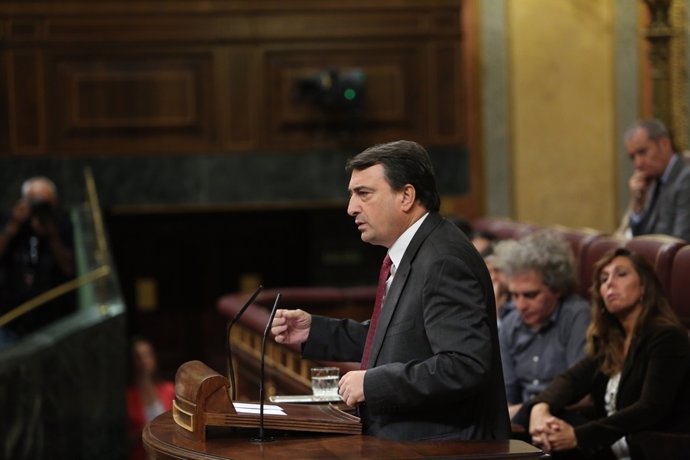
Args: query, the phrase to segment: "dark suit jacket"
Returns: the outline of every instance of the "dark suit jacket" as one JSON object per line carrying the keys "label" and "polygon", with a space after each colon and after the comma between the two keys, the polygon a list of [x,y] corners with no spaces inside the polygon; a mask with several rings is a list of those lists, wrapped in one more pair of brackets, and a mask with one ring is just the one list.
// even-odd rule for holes
{"label": "dark suit jacket", "polygon": [[585,358],[557,378],[539,395],[530,403],[548,402],[552,413],[557,415],[563,408],[580,400],[589,392],[594,403],[594,420],[575,427],[579,450],[591,453],[608,447],[621,437],[644,431],[676,431],[682,427],[687,427],[687,419],[690,413],[687,383],[690,375],[690,344],[686,330],[668,326],[652,326],[633,341],[623,366],[616,401],[617,412],[609,417],[606,413],[604,400],[608,377],[599,370],[599,363],[590,357]]}
{"label": "dark suit jacket", "polygon": [[[631,220],[631,228],[633,235],[656,234],[664,234],[678,237],[690,242],[690,162],[681,156],[671,170],[667,182],[663,184],[655,201],[654,205],[643,211],[640,221],[635,223]],[[656,183],[648,195],[650,201],[655,193]]]}
{"label": "dark suit jacket", "polygon": [[[504,439],[510,437],[510,431],[497,335],[494,299],[491,281],[483,260],[466,237],[454,224],[442,218],[436,213],[430,213],[414,236],[401,261],[385,299],[375,336],[364,381],[365,403],[359,407],[365,434],[400,440],[441,439]],[[314,359],[360,361],[369,323],[314,317],[309,338],[303,348],[304,356]]]}

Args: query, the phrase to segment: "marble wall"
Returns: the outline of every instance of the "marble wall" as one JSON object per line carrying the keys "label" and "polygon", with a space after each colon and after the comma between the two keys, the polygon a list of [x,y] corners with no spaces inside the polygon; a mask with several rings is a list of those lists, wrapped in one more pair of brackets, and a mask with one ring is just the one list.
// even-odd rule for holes
{"label": "marble wall", "polygon": [[[93,172],[100,199],[104,208],[168,208],[196,206],[227,206],[260,204],[299,205],[305,202],[344,202],[347,197],[347,184],[349,179],[344,170],[345,160],[359,151],[273,152],[220,155],[99,157],[93,158],[0,158],[0,197],[2,209],[8,209],[19,196],[22,180],[33,175],[46,175],[55,181],[60,191],[63,204],[69,206],[81,203],[84,199],[84,169],[89,166]],[[430,147],[429,151],[436,168],[439,189],[443,195],[463,195],[468,189],[468,152],[462,147]]]}

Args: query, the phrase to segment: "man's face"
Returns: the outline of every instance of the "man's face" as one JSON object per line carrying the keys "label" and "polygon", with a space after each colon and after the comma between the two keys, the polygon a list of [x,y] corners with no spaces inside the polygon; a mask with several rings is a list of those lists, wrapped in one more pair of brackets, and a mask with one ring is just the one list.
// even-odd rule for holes
{"label": "man's face", "polygon": [[404,231],[404,213],[402,209],[402,193],[393,191],[385,177],[384,168],[381,164],[377,164],[363,170],[353,170],[348,189],[351,194],[347,211],[349,215],[355,218],[355,223],[360,231],[362,240],[371,244],[384,246],[389,248]]}
{"label": "man's face", "polygon": [[663,174],[673,153],[671,148],[670,139],[666,137],[655,140],[650,139],[647,132],[644,128],[637,128],[628,139],[625,140],[625,147],[636,171],[641,173],[650,180],[660,178]]}
{"label": "man's face", "polygon": [[561,294],[560,291],[553,291],[544,284],[542,274],[534,270],[530,270],[523,273],[513,275],[508,281],[508,288],[517,309],[521,315],[523,323],[529,327],[538,327],[544,325],[554,311],[557,305]]}
{"label": "man's face", "polygon": [[29,203],[34,202],[45,202],[49,203],[54,207],[57,205],[57,198],[53,190],[49,184],[41,180],[34,180],[31,184],[24,197]]}

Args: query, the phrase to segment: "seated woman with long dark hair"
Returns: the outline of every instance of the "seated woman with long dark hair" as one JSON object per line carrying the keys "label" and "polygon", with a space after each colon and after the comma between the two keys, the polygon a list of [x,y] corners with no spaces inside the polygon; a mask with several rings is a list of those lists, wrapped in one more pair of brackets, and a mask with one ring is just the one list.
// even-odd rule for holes
{"label": "seated woman with long dark hair", "polygon": [[[608,253],[596,264],[592,292],[592,322],[588,330],[586,357],[558,377],[542,392],[532,400],[529,429],[533,442],[556,457],[579,458],[636,458],[635,443],[630,443],[630,435],[645,431],[673,431],[688,427],[687,384],[690,373],[690,342],[687,331],[680,323],[668,304],[654,270],[643,257],[624,248],[617,248]],[[593,417],[577,419],[566,411],[567,407],[583,399],[586,395],[591,395]]]}

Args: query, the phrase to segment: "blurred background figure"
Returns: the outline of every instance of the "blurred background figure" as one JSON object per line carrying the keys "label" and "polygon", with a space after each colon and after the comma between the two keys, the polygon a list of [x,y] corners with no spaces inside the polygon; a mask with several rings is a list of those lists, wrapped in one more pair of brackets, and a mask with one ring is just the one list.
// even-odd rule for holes
{"label": "blurred background figure", "polygon": [[472,223],[466,218],[461,216],[448,216],[447,219],[454,223],[468,238],[472,238],[473,228]]}
{"label": "blurred background figure", "polygon": [[494,253],[493,243],[485,252],[484,260],[487,266],[492,281],[495,299],[497,316],[497,326],[500,328],[504,317],[514,308],[510,298],[510,295],[501,264],[500,260]]}
{"label": "blurred background figure", "polygon": [[490,231],[486,231],[476,230],[471,233],[471,240],[473,244],[479,253],[485,258],[493,252],[493,247],[497,240],[497,236]]}
{"label": "blurred background figure", "polygon": [[632,236],[648,234],[664,234],[690,241],[690,163],[674,151],[673,144],[667,128],[662,122],[656,119],[639,120],[627,130],[624,137],[625,147],[634,166],[634,171],[629,180],[629,186],[631,197],[629,222]]}
{"label": "blurred background figure", "polygon": [[513,306],[509,303],[509,295],[505,281],[500,268],[500,261],[493,255],[494,251],[494,247],[498,240],[497,236],[493,233],[489,231],[474,230],[470,221],[462,217],[456,216],[447,218],[457,225],[469,239],[483,258],[486,264],[490,274],[493,286],[496,304],[497,318],[497,324],[500,328],[502,318],[503,318]]}
{"label": "blurred background figure", "polygon": [[489,231],[479,230],[475,230],[471,222],[463,216],[448,216],[447,219],[454,223],[470,240],[481,255],[485,257],[493,251],[493,246],[498,240],[497,236],[493,233]]}
{"label": "blurred background figure", "polygon": [[[57,189],[52,181],[45,177],[33,177],[22,183],[21,196],[9,214],[0,216],[0,300],[0,314],[5,313],[25,302],[74,277],[75,273],[73,250],[73,230],[69,217],[59,210]],[[76,307],[74,296],[66,295],[41,306],[9,323],[3,333],[6,339],[22,337],[73,311]]]}
{"label": "blurred background figure", "polygon": [[513,308],[502,318],[499,330],[499,338],[509,410],[513,422],[523,426],[527,425],[526,414],[518,412],[524,403],[543,390],[555,376],[569,368],[583,357],[586,333],[590,320],[589,306],[586,300],[574,293],[577,281],[575,262],[570,244],[556,233],[548,230],[532,233],[518,240],[504,240],[496,246],[496,257],[507,284]]}
{"label": "blurred background figure", "polygon": [[[618,248],[608,252],[597,264],[594,272],[592,296],[592,323],[588,330],[586,357],[555,379],[532,403],[529,429],[533,441],[558,458],[687,458],[687,444],[681,452],[663,453],[658,449],[668,446],[649,446],[647,442],[635,442],[634,434],[643,431],[686,433],[690,431],[690,397],[688,393],[688,381],[690,377],[690,345],[687,332],[669,306],[654,270],[643,257],[624,248]],[[565,409],[589,394],[593,401],[593,414],[589,417]],[[653,457],[646,456],[638,449],[651,449]]]}
{"label": "blurred background figure", "polygon": [[147,340],[141,337],[136,337],[131,340],[131,378],[126,397],[127,401],[128,429],[130,444],[130,459],[141,460],[146,458],[142,440],[142,431],[146,424],[162,413],[172,409],[172,403],[175,394],[173,382],[161,380],[158,375],[156,354],[153,345]]}

